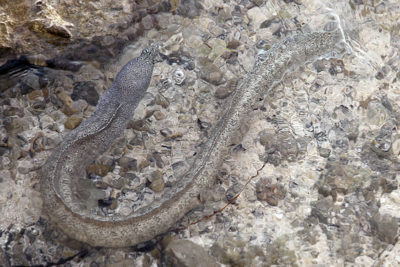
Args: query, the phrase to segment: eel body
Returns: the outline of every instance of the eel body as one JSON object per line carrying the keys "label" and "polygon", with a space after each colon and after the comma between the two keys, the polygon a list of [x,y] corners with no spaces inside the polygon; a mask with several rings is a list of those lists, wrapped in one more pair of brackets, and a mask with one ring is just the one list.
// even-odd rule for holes
{"label": "eel body", "polygon": [[126,247],[147,241],[165,232],[189,211],[200,204],[199,194],[213,185],[216,173],[221,164],[227,149],[247,115],[251,110],[253,104],[278,82],[282,79],[287,70],[331,52],[342,39],[340,30],[328,32],[317,32],[292,36],[274,45],[267,51],[257,57],[253,68],[239,83],[221,118],[215,126],[209,138],[196,158],[189,172],[183,178],[176,190],[169,194],[164,200],[131,215],[108,217],[91,214],[77,195],[78,180],[86,176],[85,167],[110,147],[114,139],[121,135],[148,86],[151,80],[154,59],[158,51],[157,46],[153,45],[145,49],[139,57],[132,60],[121,69],[112,85],[102,96],[94,114],[66,136],[41,169],[40,187],[45,210],[50,220],[71,237],[94,246],[113,247]]}

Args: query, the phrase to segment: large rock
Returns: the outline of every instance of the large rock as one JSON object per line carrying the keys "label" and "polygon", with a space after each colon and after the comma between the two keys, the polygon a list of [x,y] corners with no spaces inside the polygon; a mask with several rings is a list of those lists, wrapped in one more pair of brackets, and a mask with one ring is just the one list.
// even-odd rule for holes
{"label": "large rock", "polygon": [[[0,18],[0,57],[7,59],[18,54],[45,54],[49,59],[59,54],[60,50],[65,51],[72,47],[80,46],[86,40],[85,46],[100,40],[101,47],[118,46],[124,40],[135,38],[139,33],[131,28],[142,29],[149,29],[148,23],[142,24],[140,20],[150,12],[154,14],[160,11],[168,11],[170,7],[161,0],[151,1],[140,1],[140,5],[133,1],[123,1],[117,2],[109,0],[101,1],[78,1],[64,0],[58,1],[44,0],[36,1],[15,0],[13,1],[1,1]],[[147,20],[152,19],[147,16]]]}

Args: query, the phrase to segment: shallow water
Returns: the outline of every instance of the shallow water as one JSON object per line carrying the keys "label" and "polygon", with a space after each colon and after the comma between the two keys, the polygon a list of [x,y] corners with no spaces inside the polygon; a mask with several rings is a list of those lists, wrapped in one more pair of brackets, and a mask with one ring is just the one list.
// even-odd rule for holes
{"label": "shallow water", "polygon": [[[165,44],[165,60],[156,65],[150,87],[130,125],[109,151],[94,163],[95,174],[87,185],[93,191],[87,199],[94,211],[111,216],[115,213],[125,215],[153,201],[162,194],[153,191],[150,181],[162,179],[167,191],[189,167],[220,115],[233,85],[250,70],[258,52],[290,35],[327,29],[335,24],[342,28],[345,36],[347,53],[332,58],[327,56],[292,71],[263,99],[256,104],[235,146],[230,149],[214,188],[203,195],[205,204],[182,221],[193,221],[225,205],[228,196],[237,193],[251,176],[259,173],[249,184],[236,202],[217,215],[176,234],[179,238],[188,239],[202,246],[221,263],[254,266],[277,264],[307,266],[313,264],[338,266],[351,264],[366,266],[396,263],[396,256],[400,198],[398,187],[398,156],[400,152],[398,127],[399,107],[399,27],[400,5],[394,1],[298,1],[254,1],[258,6],[249,1],[201,1],[202,9],[191,8],[198,15],[192,16],[186,10],[149,15],[139,23],[126,25],[121,35],[104,16],[92,17],[99,25],[98,37],[92,38],[89,33],[94,22],[85,31],[88,37],[69,46],[56,45],[47,53],[38,48],[48,47],[39,42],[36,49],[23,51],[29,60],[0,74],[1,89],[0,164],[0,212],[5,215],[0,220],[0,254],[12,265],[44,264],[68,258],[81,250],[75,245],[60,243],[60,234],[40,219],[41,200],[36,188],[35,170],[41,166],[68,130],[67,120],[73,123],[92,114],[97,97],[108,88],[119,69],[151,42],[160,41]],[[89,249],[90,253],[67,261],[73,266],[95,263],[99,265],[124,264],[156,264],[161,260],[152,254],[125,250],[114,251]],[[128,2],[121,5],[121,22],[130,11]],[[51,65],[47,62],[58,54],[67,61]],[[141,29],[132,42],[127,33],[134,28]],[[100,11],[111,18],[116,11],[109,7]],[[50,2],[64,17],[62,4]],[[81,11],[91,15],[89,8],[82,6]],[[38,38],[46,44],[53,37]],[[75,24],[79,31],[85,24]],[[6,54],[0,62],[12,57]],[[29,33],[21,32],[20,39]]]}

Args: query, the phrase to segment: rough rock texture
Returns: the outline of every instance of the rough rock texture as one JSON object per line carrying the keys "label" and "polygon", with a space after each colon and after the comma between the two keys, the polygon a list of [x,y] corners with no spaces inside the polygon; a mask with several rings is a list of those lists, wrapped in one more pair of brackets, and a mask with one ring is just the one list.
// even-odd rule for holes
{"label": "rough rock texture", "polygon": [[[168,1],[157,0],[133,1],[78,1],[64,0],[60,1],[50,0],[17,0],[13,1],[0,1],[0,55],[7,59],[12,55],[26,54],[31,55],[43,55],[47,59],[57,56],[72,58],[84,57],[94,59],[96,53],[106,53],[103,60],[108,59],[119,52],[120,47],[133,40],[144,30],[148,30],[156,26],[145,21],[154,20],[152,14],[163,11],[168,11],[176,7]],[[142,23],[141,19],[147,16]]]}
{"label": "rough rock texture", "polygon": [[162,261],[163,266],[174,266],[191,267],[189,266],[198,267],[216,267],[220,266],[212,257],[208,255],[206,251],[200,246],[190,241],[186,240],[174,240],[169,243],[163,252]]}
{"label": "rough rock texture", "polygon": [[[291,34],[334,28],[338,17],[348,40],[348,53],[334,58],[324,57],[289,72],[264,99],[258,101],[221,168],[214,188],[200,196],[204,203],[181,220],[175,228],[181,228],[219,210],[214,216],[169,234],[198,244],[221,264],[240,266],[309,266],[315,264],[326,266],[400,266],[399,224],[400,216],[400,133],[398,128],[400,115],[400,39],[399,34],[400,6],[398,1],[337,1],[330,7],[330,1],[235,1],[192,0],[188,1],[169,1],[168,7],[135,15],[133,1],[11,1],[0,1],[0,64],[15,58],[0,68],[0,235],[0,265],[66,264],[70,266],[153,265],[162,263],[160,243],[146,243],[133,248],[113,250],[91,248],[70,240],[41,217],[41,200],[37,190],[36,172],[68,130],[65,122],[90,116],[98,97],[110,84],[118,70],[151,41],[164,42],[164,61],[156,65],[150,87],[128,127],[109,151],[87,167],[87,178],[83,177],[82,191],[89,190],[88,205],[102,215],[125,214],[150,204],[178,181],[189,168],[196,154],[218,119],[237,82],[252,66],[255,54]],[[163,3],[159,1],[134,1],[144,5]],[[239,197],[234,198],[254,175]],[[231,204],[221,211],[229,200]]]}

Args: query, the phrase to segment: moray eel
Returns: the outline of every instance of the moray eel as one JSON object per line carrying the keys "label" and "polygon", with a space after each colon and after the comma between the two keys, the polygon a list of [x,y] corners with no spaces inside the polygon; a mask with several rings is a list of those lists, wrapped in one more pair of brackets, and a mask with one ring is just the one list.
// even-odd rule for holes
{"label": "moray eel", "polygon": [[286,71],[322,55],[332,52],[337,44],[343,40],[341,32],[337,30],[329,32],[317,32],[292,36],[274,45],[266,52],[258,55],[253,68],[239,83],[225,109],[224,113],[215,126],[209,138],[196,158],[191,168],[172,191],[161,201],[125,217],[121,216],[106,217],[90,213],[77,193],[80,179],[86,175],[85,167],[97,157],[108,149],[116,138],[121,135],[148,86],[151,79],[155,58],[158,53],[157,45],[153,45],[145,49],[139,57],[132,60],[121,69],[111,87],[103,94],[93,115],[84,121],[74,131],[69,132],[41,169],[40,188],[45,212],[50,220],[69,236],[93,246],[114,247],[126,247],[147,241],[165,232],[189,211],[200,204],[199,195],[202,191],[213,186],[215,176],[234,137],[240,130],[241,124],[251,110],[251,105],[271,89],[282,79]]}

